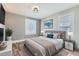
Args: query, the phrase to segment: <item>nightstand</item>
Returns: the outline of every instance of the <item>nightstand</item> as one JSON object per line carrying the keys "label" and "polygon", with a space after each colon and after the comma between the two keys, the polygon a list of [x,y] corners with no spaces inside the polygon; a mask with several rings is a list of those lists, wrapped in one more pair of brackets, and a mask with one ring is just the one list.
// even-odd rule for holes
{"label": "nightstand", "polygon": [[75,42],[70,40],[65,40],[65,48],[69,50],[74,51],[75,46]]}

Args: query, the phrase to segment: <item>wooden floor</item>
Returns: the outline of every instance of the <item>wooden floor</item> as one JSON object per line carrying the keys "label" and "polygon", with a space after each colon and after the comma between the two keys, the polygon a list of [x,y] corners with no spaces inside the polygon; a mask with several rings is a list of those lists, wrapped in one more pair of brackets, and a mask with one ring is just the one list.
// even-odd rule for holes
{"label": "wooden floor", "polygon": [[[33,56],[29,51],[24,45],[24,42],[22,42],[18,43],[12,44],[12,55],[17,56]],[[60,52],[55,55],[56,56],[79,56],[79,51],[70,51],[66,49],[63,48]]]}

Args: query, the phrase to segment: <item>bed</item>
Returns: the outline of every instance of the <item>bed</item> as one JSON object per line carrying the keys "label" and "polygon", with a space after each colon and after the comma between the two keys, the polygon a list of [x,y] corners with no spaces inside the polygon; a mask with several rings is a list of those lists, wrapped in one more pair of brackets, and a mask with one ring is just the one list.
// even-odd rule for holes
{"label": "bed", "polygon": [[[26,39],[25,41],[25,45],[33,55],[38,56],[50,56],[54,55],[63,48],[64,44],[64,40],[66,39],[66,32],[64,31],[55,31],[49,30],[51,31],[47,30],[49,31],[45,31],[45,35],[37,37],[31,38]],[[49,35],[50,38],[47,37],[47,33],[48,35],[49,33],[53,33],[54,35],[55,36],[51,35]],[[52,36],[53,36],[53,38],[51,37]]]}
{"label": "bed", "polygon": [[53,39],[41,36],[40,37],[36,37],[27,39],[25,41],[25,46],[27,46],[27,47],[32,54],[36,56],[49,56],[53,55],[63,47],[63,40],[61,39]]}

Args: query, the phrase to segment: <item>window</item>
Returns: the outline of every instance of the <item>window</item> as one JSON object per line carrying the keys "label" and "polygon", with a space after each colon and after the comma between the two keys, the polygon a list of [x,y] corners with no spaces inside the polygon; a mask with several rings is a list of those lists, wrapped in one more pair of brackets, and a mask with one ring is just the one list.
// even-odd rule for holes
{"label": "window", "polygon": [[36,34],[36,20],[26,19],[25,22],[25,35],[32,35]]}
{"label": "window", "polygon": [[68,14],[66,15],[65,15],[61,17],[60,26],[64,31],[72,32],[73,20],[73,15],[72,14]]}

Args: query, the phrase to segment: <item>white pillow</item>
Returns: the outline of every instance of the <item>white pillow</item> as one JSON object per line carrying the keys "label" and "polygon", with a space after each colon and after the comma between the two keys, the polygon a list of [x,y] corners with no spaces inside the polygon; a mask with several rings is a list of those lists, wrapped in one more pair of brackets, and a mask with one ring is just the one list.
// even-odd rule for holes
{"label": "white pillow", "polygon": [[58,33],[53,33],[53,38],[56,39],[58,38]]}

